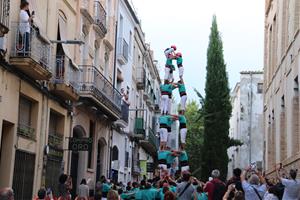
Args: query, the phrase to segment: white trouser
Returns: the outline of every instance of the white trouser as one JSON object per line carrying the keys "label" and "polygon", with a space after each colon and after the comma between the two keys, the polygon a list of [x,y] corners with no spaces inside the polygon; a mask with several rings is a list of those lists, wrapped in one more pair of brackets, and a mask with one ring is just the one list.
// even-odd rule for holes
{"label": "white trouser", "polygon": [[186,142],[186,140],[187,128],[182,128],[181,127],[180,132],[181,143],[185,144]]}
{"label": "white trouser", "polygon": [[165,67],[165,73],[164,80],[169,80],[170,72],[170,68],[169,67]]}
{"label": "white trouser", "polygon": [[184,110],[185,112],[186,108],[187,95],[183,95],[182,97],[181,95],[181,101],[180,106],[181,104],[181,110]]}
{"label": "white trouser", "polygon": [[161,98],[161,110],[163,114],[166,114],[168,112],[169,100],[169,95],[162,95]]}
{"label": "white trouser", "polygon": [[168,114],[172,113],[171,112],[172,104],[172,100],[173,99],[169,98],[168,105]]}
{"label": "white trouser", "polygon": [[189,166],[183,166],[182,168],[181,166],[181,171],[184,172],[185,171],[189,171]]}
{"label": "white trouser", "polygon": [[184,71],[184,67],[179,67],[178,71],[179,69],[179,78],[183,77]]}
{"label": "white trouser", "polygon": [[[159,164],[159,169],[163,170],[167,170],[167,165],[165,164]],[[162,172],[162,171],[161,170],[161,172]]]}
{"label": "white trouser", "polygon": [[167,128],[160,128],[160,142],[167,142],[168,140],[168,132]]}

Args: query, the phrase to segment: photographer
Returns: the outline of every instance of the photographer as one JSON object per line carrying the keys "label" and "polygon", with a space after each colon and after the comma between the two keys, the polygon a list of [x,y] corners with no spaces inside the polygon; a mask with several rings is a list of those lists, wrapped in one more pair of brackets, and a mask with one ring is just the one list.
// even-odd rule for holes
{"label": "photographer", "polygon": [[[261,174],[261,172],[255,171],[250,167],[248,167],[248,168],[244,170],[241,176],[242,187],[244,191],[245,195],[245,200],[262,200],[267,190],[266,183],[264,178]],[[246,176],[248,173],[252,173],[249,178],[247,182],[246,177]]]}
{"label": "photographer", "polygon": [[296,200],[298,200],[300,196],[299,194],[300,188],[300,181],[296,179],[297,175],[297,169],[291,169],[289,173],[290,177],[290,179],[283,178],[278,171],[282,169],[282,165],[280,163],[280,166],[276,171],[277,178],[280,180],[285,187],[283,197],[283,199]]}

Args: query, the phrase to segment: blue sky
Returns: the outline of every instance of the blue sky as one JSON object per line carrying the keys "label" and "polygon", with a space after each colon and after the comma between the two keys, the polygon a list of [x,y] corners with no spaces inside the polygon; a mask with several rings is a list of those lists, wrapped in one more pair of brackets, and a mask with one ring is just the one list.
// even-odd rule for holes
{"label": "blue sky", "polygon": [[[146,41],[150,43],[151,47],[154,51],[155,58],[159,61],[161,75],[163,75],[163,68],[165,61],[163,50],[174,43],[183,54],[185,71],[184,78],[188,92],[188,100],[197,99],[196,95],[193,91],[193,87],[204,93],[206,66],[206,53],[212,17],[216,13],[219,28],[223,41],[225,60],[229,77],[230,88],[234,88],[240,77],[239,72],[246,70],[263,70],[264,10],[264,0],[258,0],[183,0],[131,0],[142,24],[142,28],[146,35]],[[175,77],[178,78],[178,71],[175,71]]]}

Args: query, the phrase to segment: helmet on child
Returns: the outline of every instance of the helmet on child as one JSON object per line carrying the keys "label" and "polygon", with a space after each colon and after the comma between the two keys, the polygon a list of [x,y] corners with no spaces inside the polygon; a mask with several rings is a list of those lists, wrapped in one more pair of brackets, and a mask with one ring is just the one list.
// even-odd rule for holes
{"label": "helmet on child", "polygon": [[182,53],[178,52],[176,53],[176,57],[182,57]]}
{"label": "helmet on child", "polygon": [[178,48],[174,45],[172,45],[171,48],[173,48],[175,50]]}

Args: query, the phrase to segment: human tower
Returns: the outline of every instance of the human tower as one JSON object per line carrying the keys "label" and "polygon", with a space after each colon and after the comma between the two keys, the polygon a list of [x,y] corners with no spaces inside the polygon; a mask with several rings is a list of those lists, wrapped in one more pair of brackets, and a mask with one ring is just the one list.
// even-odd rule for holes
{"label": "human tower", "polygon": [[[161,176],[174,176],[176,172],[180,172],[189,171],[188,158],[185,148],[187,129],[185,114],[186,107],[187,95],[185,86],[183,78],[184,71],[182,54],[180,52],[176,52],[177,49],[175,45],[173,45],[164,51],[166,57],[166,61],[164,79],[164,83],[160,86],[161,94],[161,116],[159,117],[160,131],[160,148],[158,152],[158,159],[160,171]],[[174,121],[179,120],[179,127],[180,145],[179,149],[171,149],[171,147],[167,146],[170,135],[176,133],[172,133],[171,127]],[[178,89],[181,98],[179,111],[177,115],[171,113],[172,93],[174,89]],[[176,82],[174,82],[174,72],[176,69],[173,63],[176,62],[179,73],[179,80]],[[175,161],[178,156],[178,163]]]}

